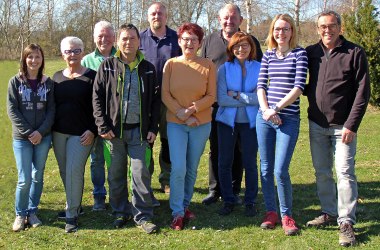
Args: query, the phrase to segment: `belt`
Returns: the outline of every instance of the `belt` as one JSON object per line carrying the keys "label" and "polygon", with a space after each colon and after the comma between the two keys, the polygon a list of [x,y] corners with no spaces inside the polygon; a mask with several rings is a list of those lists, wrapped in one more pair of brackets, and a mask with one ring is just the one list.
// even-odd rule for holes
{"label": "belt", "polygon": [[138,128],[140,125],[140,123],[136,123],[130,124],[124,123],[122,124],[123,130],[130,130],[136,128]]}

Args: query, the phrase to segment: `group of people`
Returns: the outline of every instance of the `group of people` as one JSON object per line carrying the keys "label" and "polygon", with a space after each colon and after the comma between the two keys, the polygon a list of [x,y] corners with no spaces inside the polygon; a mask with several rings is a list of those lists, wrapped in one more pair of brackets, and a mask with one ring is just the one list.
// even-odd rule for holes
{"label": "group of people", "polygon": [[[66,208],[62,215],[66,220],[65,232],[77,232],[84,184],[84,171],[87,158],[91,155],[91,178],[93,183],[94,211],[104,210],[106,197],[104,165],[108,166],[109,202],[115,219],[113,223],[115,228],[121,228],[131,219],[148,234],[159,231],[153,220],[153,208],[160,205],[152,192],[151,179],[154,163],[151,149],[159,132],[161,144],[159,159],[161,170],[159,178],[162,191],[170,195],[169,202],[172,213],[171,229],[182,230],[187,222],[196,218],[190,207],[200,159],[208,139],[210,140],[209,193],[201,203],[209,205],[222,198],[223,204],[218,213],[223,216],[231,214],[235,206],[244,204],[246,217],[257,215],[258,174],[257,155],[259,151],[261,185],[266,211],[261,229],[273,229],[280,221],[286,235],[296,235],[299,231],[292,214],[292,187],[289,172],[289,167],[299,134],[300,120],[300,94],[307,95],[309,102],[308,114],[311,152],[322,213],[306,225],[318,227],[338,223],[340,228],[339,243],[345,246],[354,245],[356,241],[353,228],[358,195],[355,173],[356,133],[366,109],[370,95],[368,65],[364,50],[341,36],[341,17],[334,11],[323,12],[318,16],[317,27],[321,41],[304,49],[299,47],[296,26],[289,14],[278,14],[271,23],[266,43],[269,49],[263,54],[257,38],[238,29],[243,20],[238,5],[228,3],[218,12],[221,29],[204,38],[204,32],[199,25],[192,23],[181,24],[176,33],[166,25],[168,14],[163,3],[153,3],[148,10],[149,28],[140,33],[133,24],[123,24],[118,28],[115,48],[115,31],[109,22],[101,21],[94,26],[95,51],[85,56],[83,43],[78,37],[65,37],[61,43],[61,53],[68,67],[55,73],[52,79],[44,75],[44,56],[40,45],[31,44],[23,51],[19,73],[10,80],[7,99],[8,112],[13,128],[13,146],[18,174],[13,231],[23,230],[27,224],[35,228],[42,224],[36,215],[43,187],[43,173],[49,149],[52,143],[66,195]],[[245,170],[245,189],[244,202],[240,197],[243,170]],[[332,171],[334,160],[338,183],[336,189]],[[309,84],[305,83],[309,71]],[[277,200],[276,195],[275,178],[277,183]]]}

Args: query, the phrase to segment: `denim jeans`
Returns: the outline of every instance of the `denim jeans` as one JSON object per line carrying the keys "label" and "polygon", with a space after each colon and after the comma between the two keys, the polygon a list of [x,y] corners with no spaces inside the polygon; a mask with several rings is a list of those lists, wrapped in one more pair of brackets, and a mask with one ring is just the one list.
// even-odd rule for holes
{"label": "denim jeans", "polygon": [[232,184],[232,169],[234,157],[235,147],[238,138],[240,138],[241,146],[241,152],[243,163],[245,170],[245,182],[246,186],[245,195],[245,204],[250,205],[254,204],[258,191],[258,181],[257,158],[258,145],[257,141],[256,128],[250,128],[248,123],[235,123],[235,127],[233,128],[219,121],[217,125],[218,134],[219,160],[218,158],[219,166],[219,175],[221,191],[224,202],[233,204],[235,200]]}
{"label": "denim jeans", "polygon": [[279,114],[282,121],[282,125],[275,125],[270,121],[266,121],[262,118],[262,114],[260,111],[257,116],[256,125],[261,164],[261,174],[262,190],[267,211],[276,211],[275,187],[274,180],[274,176],[276,177],[277,185],[277,191],[279,202],[280,212],[282,217],[292,215],[292,187],[289,172],[289,167],[299,133],[300,120],[299,115],[285,115]]}
{"label": "denim jeans", "polygon": [[170,198],[169,202],[173,217],[179,215],[184,217],[184,209],[188,207],[192,198],[195,183],[197,174],[198,165],[211,129],[211,124],[209,123],[194,127],[187,126],[187,125],[168,122],[167,129],[172,167],[170,179]]}
{"label": "denim jeans", "polygon": [[90,156],[91,156],[91,162],[90,166],[91,172],[91,178],[93,185],[93,193],[94,197],[96,196],[101,197],[105,197],[107,193],[104,185],[105,183],[105,164],[103,146],[103,140],[99,135],[95,140]]}
{"label": "denim jeans", "polygon": [[[355,212],[356,210],[358,194],[357,181],[355,174],[355,158],[357,141],[356,136],[351,143],[347,144],[343,143],[341,133],[344,126],[333,126],[328,128],[324,128],[309,120],[309,129],[310,145],[313,164],[315,171],[318,197],[320,198],[322,212],[334,216],[338,215],[338,223],[349,222],[355,225],[356,219]],[[335,157],[335,168],[337,179],[338,200],[336,197],[336,187],[332,169],[334,164]]]}
{"label": "denim jeans", "polygon": [[50,134],[43,137],[39,145],[34,145],[28,140],[21,140],[13,139],[13,147],[18,173],[18,180],[16,188],[15,211],[18,216],[26,216],[37,212],[43,188],[43,178],[46,160],[48,156],[48,152],[51,146],[51,142],[52,138]]}

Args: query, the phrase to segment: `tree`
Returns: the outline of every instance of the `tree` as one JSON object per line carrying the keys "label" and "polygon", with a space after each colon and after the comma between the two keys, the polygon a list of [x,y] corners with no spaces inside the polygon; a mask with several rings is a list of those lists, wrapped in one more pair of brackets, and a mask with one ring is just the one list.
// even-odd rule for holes
{"label": "tree", "polygon": [[371,96],[370,103],[377,106],[380,106],[380,31],[378,17],[379,17],[379,13],[372,3],[372,0],[357,0],[354,11],[349,12],[343,15],[345,22],[345,36],[350,40],[358,44],[364,48],[367,55],[369,67],[371,86]]}

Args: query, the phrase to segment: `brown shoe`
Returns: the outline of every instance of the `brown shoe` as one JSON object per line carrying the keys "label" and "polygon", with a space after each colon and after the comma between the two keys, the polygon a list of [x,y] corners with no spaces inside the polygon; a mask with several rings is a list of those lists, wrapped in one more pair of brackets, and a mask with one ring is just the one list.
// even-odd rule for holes
{"label": "brown shoe", "polygon": [[339,240],[339,244],[342,246],[347,247],[356,245],[356,241],[354,231],[353,226],[351,223],[345,222],[347,223],[342,223],[340,226]]}
{"label": "brown shoe", "polygon": [[161,184],[161,191],[166,194],[170,194],[170,186],[166,184],[167,185]]}
{"label": "brown shoe", "polygon": [[329,225],[333,225],[337,223],[337,217],[329,215],[330,214],[324,213],[320,213],[322,214],[312,220],[307,222],[306,225],[308,227],[324,227]]}

